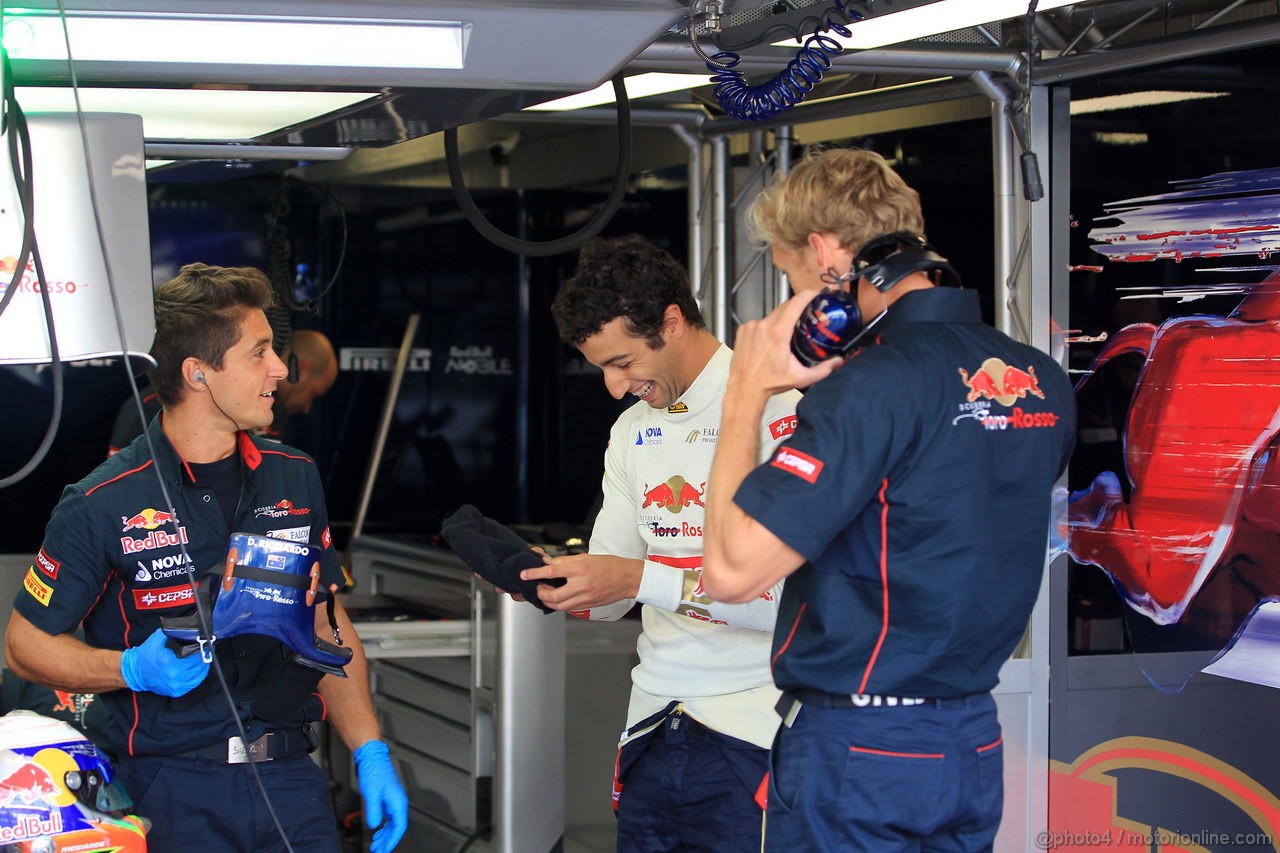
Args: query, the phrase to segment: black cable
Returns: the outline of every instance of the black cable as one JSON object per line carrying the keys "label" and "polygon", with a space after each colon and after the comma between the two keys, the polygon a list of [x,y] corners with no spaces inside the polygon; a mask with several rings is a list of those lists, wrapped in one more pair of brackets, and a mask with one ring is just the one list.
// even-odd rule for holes
{"label": "black cable", "polygon": [[476,830],[473,834],[468,837],[458,849],[455,853],[466,853],[474,846],[475,842],[483,838],[487,840],[492,834],[492,827],[488,826],[484,826]]}
{"label": "black cable", "polygon": [[554,240],[542,242],[525,241],[504,233],[491,224],[477,206],[466,189],[459,156],[456,126],[445,130],[445,152],[453,195],[468,220],[479,233],[492,243],[511,252],[532,257],[545,257],[575,250],[599,233],[618,210],[624,197],[630,175],[632,155],[630,108],[621,73],[612,78],[618,118],[618,149],[617,166],[612,187],[603,207],[577,232]]}
{"label": "black cable", "polygon": [[341,240],[337,259],[333,268],[333,272],[325,286],[314,296],[307,299],[307,305],[314,306],[326,296],[336,283],[341,272],[346,256],[348,244],[349,230],[344,206],[335,194],[327,186],[316,186],[332,201],[337,211],[341,228]]}
{"label": "black cable", "polygon": [[[0,48],[4,78],[3,99],[5,105],[4,128],[7,132],[12,172],[24,221],[22,249],[14,275],[0,303],[0,314],[15,294],[24,276],[28,259],[32,261],[35,269],[37,286],[40,293],[50,347],[50,356],[53,375],[53,408],[45,434],[31,458],[14,473],[0,479],[0,488],[5,488],[22,480],[42,463],[52,445],[60,424],[64,399],[64,374],[57,343],[52,307],[34,228],[34,201],[30,136],[25,116],[16,101],[7,52]],[[3,25],[3,6],[0,2],[0,29]]]}
{"label": "black cable", "polygon": [[[78,80],[67,28],[65,0],[58,0],[58,6],[68,58],[67,62],[81,135],[92,213],[121,345],[122,362],[128,374],[133,396],[144,425],[143,433],[153,463],[152,468],[166,505],[171,508],[176,506],[169,494],[142,409],[140,393],[130,366],[124,321],[115,284],[100,213],[89,146],[88,132],[80,99]],[[210,615],[201,598],[194,572],[194,565],[181,538],[176,536],[184,563],[186,576],[195,600],[203,651],[204,641],[212,644],[213,638]],[[250,741],[217,656],[209,651],[210,664],[216,675],[247,756],[251,759]],[[254,761],[249,759],[248,765],[275,827],[288,853],[294,852],[275,810]],[[177,521],[168,522],[174,525],[176,534]]]}
{"label": "black cable", "polygon": [[[34,222],[29,212],[32,208],[30,186],[25,176],[31,175],[31,157],[29,145],[19,146],[17,127],[19,120],[25,127],[25,119],[16,102],[11,70],[7,51],[0,47],[0,55],[2,59],[4,116],[0,131],[9,133],[8,144],[11,170],[18,196],[19,204],[24,216],[22,242],[13,276],[0,299],[0,315],[2,315],[18,290],[31,254],[31,245],[34,235]],[[3,4],[0,2],[0,23],[3,19]]]}

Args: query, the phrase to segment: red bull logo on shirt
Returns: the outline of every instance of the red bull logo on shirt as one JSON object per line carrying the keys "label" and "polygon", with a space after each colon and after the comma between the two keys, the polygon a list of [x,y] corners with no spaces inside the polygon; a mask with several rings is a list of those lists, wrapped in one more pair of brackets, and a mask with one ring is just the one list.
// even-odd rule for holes
{"label": "red bull logo on shirt", "polygon": [[159,548],[175,546],[188,543],[186,528],[179,526],[175,535],[162,530],[153,530],[143,539],[136,539],[130,536],[122,537],[119,542],[125,556]]}
{"label": "red bull logo on shirt", "polygon": [[705,507],[704,501],[706,482],[696,489],[680,475],[676,475],[650,489],[646,482],[643,489],[641,509],[652,507],[665,509],[671,513],[676,514],[691,506]]}
{"label": "red bull logo on shirt", "polygon": [[1040,390],[1034,367],[1030,366],[1025,370],[1008,365],[999,358],[992,357],[985,360],[972,376],[963,367],[958,369],[961,380],[969,390],[966,399],[969,404],[981,400],[992,400],[1006,407],[1012,405],[1015,400],[1032,395],[1044,400],[1045,394]]}
{"label": "red bull logo on shirt", "polygon": [[164,524],[172,522],[177,523],[176,511],[172,510],[168,511],[158,510],[151,508],[146,508],[131,516],[121,516],[122,528],[121,532],[126,533],[132,530],[145,530],[152,531]]}

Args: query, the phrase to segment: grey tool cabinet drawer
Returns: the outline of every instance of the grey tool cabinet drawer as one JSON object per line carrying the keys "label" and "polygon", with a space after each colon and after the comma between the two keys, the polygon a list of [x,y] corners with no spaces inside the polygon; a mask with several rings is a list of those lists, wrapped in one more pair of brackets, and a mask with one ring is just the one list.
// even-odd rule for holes
{"label": "grey tool cabinet drawer", "polygon": [[378,696],[375,700],[375,711],[385,738],[391,743],[405,746],[470,773],[474,766],[471,729],[467,727],[389,698]]}
{"label": "grey tool cabinet drawer", "polygon": [[472,720],[472,700],[468,690],[423,676],[398,664],[383,660],[370,661],[373,694],[390,698],[409,706],[422,709],[468,727]]}

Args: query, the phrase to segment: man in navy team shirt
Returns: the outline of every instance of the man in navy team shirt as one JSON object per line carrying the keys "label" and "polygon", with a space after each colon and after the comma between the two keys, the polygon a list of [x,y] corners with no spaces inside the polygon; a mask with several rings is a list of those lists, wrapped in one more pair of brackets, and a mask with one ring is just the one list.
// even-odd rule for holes
{"label": "man in navy team shirt", "polygon": [[[250,633],[215,641],[214,652],[252,749],[246,750],[216,675],[198,653],[180,658],[167,645],[160,619],[194,613],[194,592],[187,572],[221,574],[232,531],[309,544],[320,554],[320,602],[343,582],[330,534],[321,482],[311,459],[297,450],[250,434],[272,423],[274,392],[287,370],[271,346],[272,332],[263,310],[271,303],[271,285],[260,270],[190,264],[155,291],[154,383],[164,408],[139,437],[65,492],[46,529],[44,541],[18,595],[4,639],[8,667],[25,679],[63,692],[96,693],[112,713],[99,741],[112,755],[137,811],[152,821],[147,843],[156,850],[253,851],[284,849],[276,819],[293,850],[338,852],[339,842],[327,776],[307,754],[317,746],[313,724],[326,719],[354,753],[369,824],[380,827],[371,845],[374,853],[390,853],[407,827],[407,802],[373,713],[363,649],[340,603],[315,607],[317,636],[338,633],[353,653],[344,678],[300,666],[279,639]],[[266,808],[244,755],[255,755],[255,766],[274,810]],[[73,635],[83,625],[84,641]]]}
{"label": "man in navy team shirt", "polygon": [[[772,751],[764,846],[770,851],[989,851],[999,825],[1003,800],[1001,734],[991,690],[1026,626],[1042,577],[1050,519],[1051,488],[1066,466],[1075,436],[1074,398],[1066,374],[1050,357],[983,324],[976,292],[940,285],[950,266],[926,244],[918,194],[870,151],[832,149],[809,156],[761,195],[751,213],[756,231],[772,248],[774,261],[800,292],[770,315],[738,330],[707,497],[703,586],[715,600],[742,601],[786,577],[771,657],[783,723]],[[848,291],[854,327],[866,330],[852,356],[802,364],[790,350],[793,331],[819,287]],[[755,464],[753,429],[767,395],[788,388],[809,388],[798,407],[796,431],[764,465]],[[809,317],[814,335],[825,336],[831,318]]]}

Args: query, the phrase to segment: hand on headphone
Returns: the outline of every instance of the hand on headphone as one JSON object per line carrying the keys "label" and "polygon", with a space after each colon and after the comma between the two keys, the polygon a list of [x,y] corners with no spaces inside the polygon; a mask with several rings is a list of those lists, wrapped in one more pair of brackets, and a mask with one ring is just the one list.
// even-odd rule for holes
{"label": "hand on headphone", "polygon": [[730,385],[770,395],[793,389],[804,389],[827,377],[844,362],[840,357],[827,358],[811,366],[803,365],[792,352],[790,344],[797,321],[817,294],[815,290],[801,290],[762,319],[741,324],[736,334],[730,370]]}

